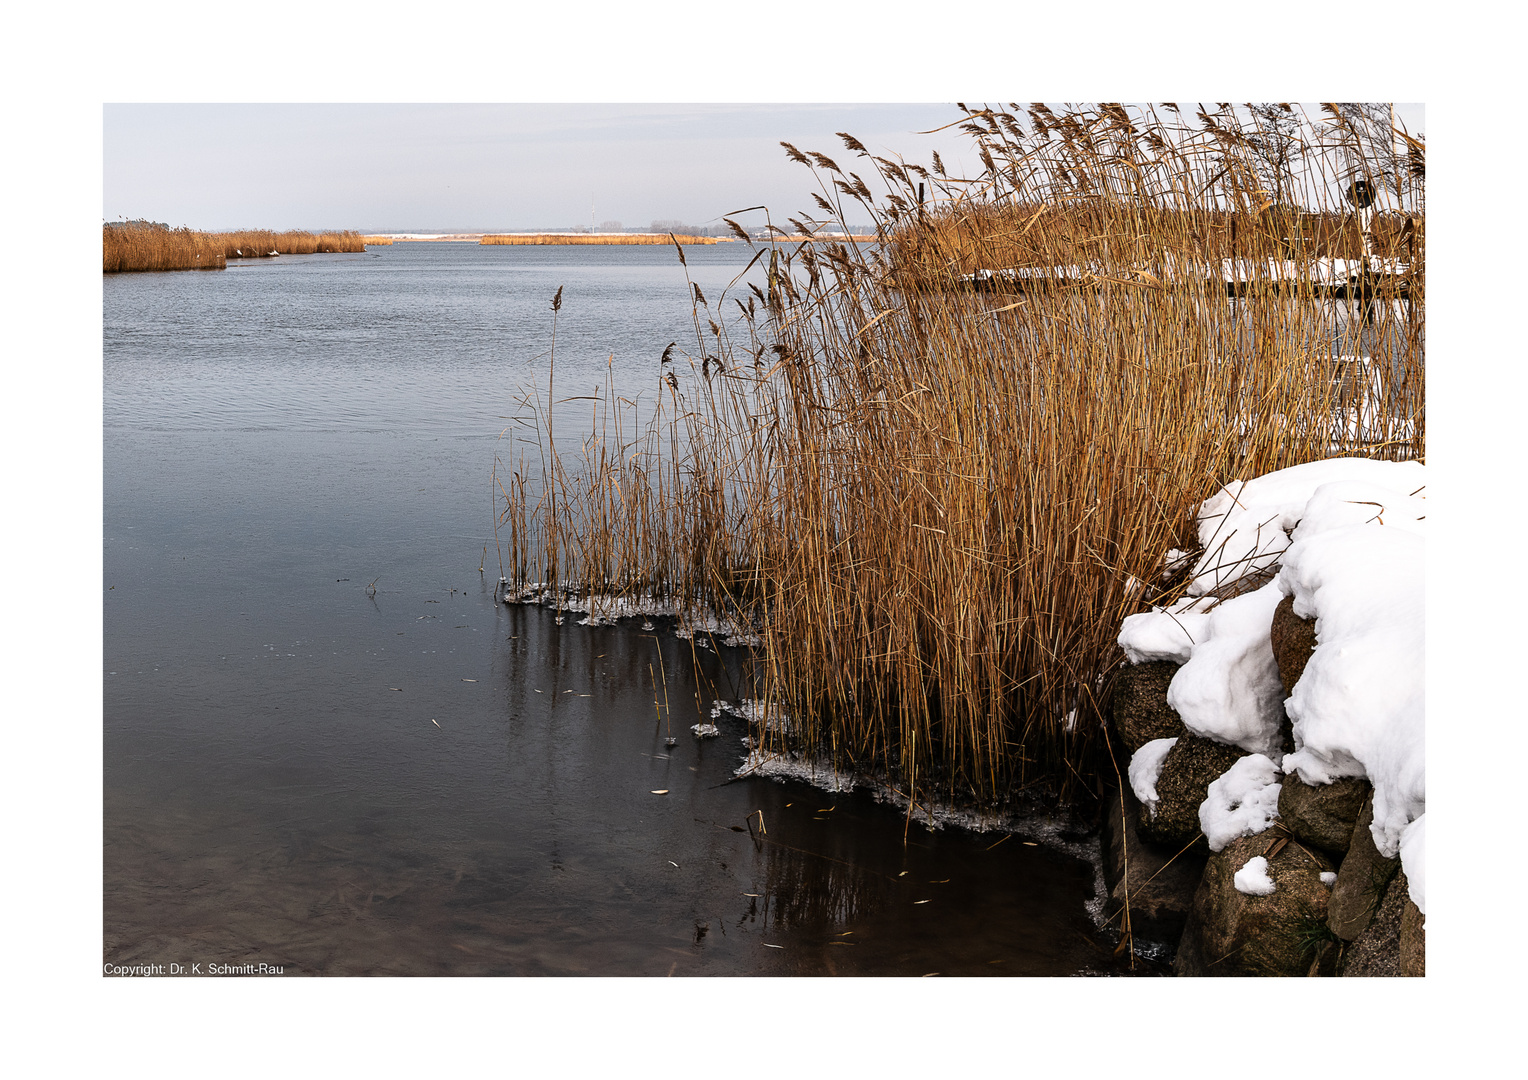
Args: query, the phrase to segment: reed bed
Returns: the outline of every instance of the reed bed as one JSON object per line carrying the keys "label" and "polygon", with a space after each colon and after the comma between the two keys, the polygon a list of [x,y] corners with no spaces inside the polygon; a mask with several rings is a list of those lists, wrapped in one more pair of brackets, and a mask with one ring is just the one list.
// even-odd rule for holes
{"label": "reed bed", "polygon": [[103,272],[119,272],[225,268],[229,259],[267,257],[274,255],[365,251],[366,238],[352,231],[313,233],[298,231],[249,230],[221,233],[200,232],[184,228],[174,229],[160,223],[134,221],[103,226]]}
{"label": "reed bed", "polygon": [[545,234],[518,234],[484,235],[479,243],[483,245],[665,245],[676,242],[688,245],[706,245],[728,242],[729,238],[688,235],[658,234],[570,234],[549,233]]}
{"label": "reed bed", "polygon": [[[1094,206],[1013,203],[964,207],[955,214],[942,209],[926,215],[921,229],[903,229],[895,239],[901,264],[922,274],[970,273],[983,268],[1048,266],[1063,258],[1079,262],[1092,260],[1110,238],[1109,225]],[[1357,214],[1350,212],[1277,211],[1271,208],[1260,213],[1242,214],[1217,211],[1190,213],[1173,209],[1156,209],[1151,216],[1161,218],[1144,226],[1173,255],[1208,262],[1230,259],[1357,260],[1365,256],[1365,247]],[[1425,246],[1425,221],[1414,214],[1390,213],[1376,215],[1370,227],[1370,253],[1378,258],[1411,263]],[[1169,238],[1177,242],[1172,248],[1164,245]]]}
{"label": "reed bed", "polygon": [[[1164,551],[1193,548],[1193,509],[1222,483],[1338,453],[1425,456],[1423,251],[1415,239],[1409,300],[1336,301],[1301,282],[1229,301],[1223,284],[1180,272],[1185,260],[1262,249],[1269,210],[1255,155],[1224,112],[1193,122],[1102,107],[1056,115],[1037,105],[1024,124],[1012,111],[966,110],[987,171],[975,179],[874,156],[846,133],[843,143],[884,194],[822,153],[785,149],[818,179],[818,207],[843,222],[848,201],[875,216],[880,246],[760,244],[752,277],[709,299],[692,283],[696,339],[660,362],[658,412],[648,417],[608,386],[576,451],[554,437],[555,378],[521,396],[517,430],[497,470],[502,585],[510,597],[588,608],[594,620],[665,605],[693,627],[725,622],[757,632],[755,695],[767,702],[755,734],[768,748],[818,751],[842,768],[881,772],[917,806],[930,795],[993,804],[1024,790],[1074,799],[1113,775],[1102,727],[1122,617],[1176,596],[1183,584],[1165,576]],[[958,287],[956,271],[1019,257],[1044,265],[1089,265],[1087,285],[997,296]],[[1368,403],[1396,434],[1380,439],[1341,419],[1343,386],[1329,376],[1333,357],[1362,353],[1386,371],[1383,399]],[[1340,189],[1373,152],[1356,131],[1325,190],[1316,176],[1298,220],[1341,221]],[[1420,180],[1394,184],[1397,211],[1424,220]],[[1250,247],[1215,247],[1228,232]]]}
{"label": "reed bed", "polygon": [[390,246],[394,244],[394,238],[387,236],[371,236],[363,235],[360,239],[363,246]]}
{"label": "reed bed", "polygon": [[354,231],[312,233],[294,230],[281,232],[265,230],[244,230],[235,232],[216,234],[223,244],[227,258],[255,258],[275,255],[364,252],[366,238]]}
{"label": "reed bed", "polygon": [[200,269],[223,269],[226,265],[226,254],[220,240],[216,235],[149,222],[127,222],[119,224],[108,224],[103,227],[103,273]]}

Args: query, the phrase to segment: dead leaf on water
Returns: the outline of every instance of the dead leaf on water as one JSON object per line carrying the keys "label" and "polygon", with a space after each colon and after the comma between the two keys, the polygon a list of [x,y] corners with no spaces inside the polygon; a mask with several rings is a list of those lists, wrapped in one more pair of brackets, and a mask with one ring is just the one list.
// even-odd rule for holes
{"label": "dead leaf on water", "polygon": [[925,904],[931,901],[927,899],[922,900],[914,901],[914,904]]}
{"label": "dead leaf on water", "polygon": [[391,691],[402,692],[402,688],[392,687],[387,688]]}
{"label": "dead leaf on water", "polygon": [[784,946],[767,943],[761,943],[766,947],[774,948],[783,950]]}
{"label": "dead leaf on water", "polygon": [[434,719],[436,718],[431,718],[431,722],[440,729],[440,726],[436,720]]}
{"label": "dead leaf on water", "polygon": [[1039,846],[1039,843],[1026,841],[1022,843],[1026,846]]}
{"label": "dead leaf on water", "polygon": [[475,679],[470,679],[464,678],[460,681],[470,683],[475,683],[479,680]]}
{"label": "dead leaf on water", "polygon": [[650,793],[657,795],[665,795],[669,793],[669,789],[653,789]]}

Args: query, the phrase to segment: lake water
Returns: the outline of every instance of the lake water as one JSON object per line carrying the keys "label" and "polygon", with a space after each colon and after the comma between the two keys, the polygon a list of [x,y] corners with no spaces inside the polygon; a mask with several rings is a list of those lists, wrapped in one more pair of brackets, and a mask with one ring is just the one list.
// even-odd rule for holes
{"label": "lake water", "polygon": [[[684,271],[671,248],[490,247],[416,242],[351,255],[291,256],[199,272],[106,276],[104,287],[104,960],[113,964],[277,964],[288,974],[695,975],[699,974],[1052,975],[1119,972],[1086,909],[1097,889],[1085,839],[1030,840],[1008,833],[926,828],[862,790],[836,795],[804,783],[732,777],[744,757],[744,722],[722,717],[720,738],[697,740],[688,728],[742,691],[742,657],[697,649],[660,628],[558,626],[547,611],[496,604],[490,470],[518,389],[546,378],[553,292],[565,288],[556,339],[558,395],[584,393],[610,375],[620,393],[652,395],[664,346],[694,336]],[[687,249],[690,275],[714,302],[752,254],[743,244]]]}

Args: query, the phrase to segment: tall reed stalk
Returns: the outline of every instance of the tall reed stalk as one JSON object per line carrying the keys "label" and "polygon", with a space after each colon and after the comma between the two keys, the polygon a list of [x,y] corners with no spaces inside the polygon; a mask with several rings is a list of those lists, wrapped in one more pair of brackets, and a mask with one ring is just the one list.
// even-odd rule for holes
{"label": "tall reed stalk", "polygon": [[[1405,257],[1404,273],[1360,276],[1357,298],[1333,298],[1319,259],[1362,254],[1354,217],[1339,199],[1366,150],[1355,133],[1341,169],[1313,152],[1302,205],[1272,205],[1260,152],[1231,109],[1199,114],[1197,123],[1105,106],[1059,114],[1035,105],[1027,128],[1012,111],[966,109],[964,124],[986,169],[975,179],[873,155],[849,134],[840,136],[867,180],[821,153],[785,148],[818,179],[817,207],[842,227],[852,203],[876,221],[878,245],[761,245],[751,269],[712,301],[692,282],[695,342],[661,360],[659,409],[648,419],[607,389],[576,468],[564,471],[546,410],[530,400],[524,432],[544,461],[538,476],[519,468],[501,492],[512,545],[510,595],[543,596],[529,567],[555,567],[554,593],[605,603],[663,600],[692,622],[718,614],[760,633],[756,670],[776,720],[758,731],[769,747],[811,747],[846,767],[882,770],[907,790],[989,801],[1030,787],[1069,797],[1094,787],[1102,710],[1121,657],[1115,640],[1122,617],[1176,595],[1162,555],[1193,546],[1193,509],[1223,483],[1337,453],[1422,457],[1425,301],[1421,162],[1389,188],[1394,231],[1376,230],[1386,253]],[[1345,423],[1330,360],[1344,354],[1369,354],[1387,378],[1364,426]],[[973,291],[960,275],[1017,266],[1051,268],[1037,280]],[[1232,300],[1222,272],[1243,280]],[[790,219],[805,234],[823,223]]]}

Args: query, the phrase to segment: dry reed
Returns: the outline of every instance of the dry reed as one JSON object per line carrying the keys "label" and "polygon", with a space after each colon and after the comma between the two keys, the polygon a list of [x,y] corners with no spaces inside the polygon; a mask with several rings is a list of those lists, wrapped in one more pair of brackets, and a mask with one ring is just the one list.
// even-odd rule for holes
{"label": "dry reed", "polygon": [[222,244],[216,235],[194,231],[187,228],[173,229],[163,224],[135,221],[118,224],[108,224],[103,227],[103,272],[156,271],[195,269],[220,269],[226,267],[226,257]]}
{"label": "dry reed", "polygon": [[[1028,131],[1012,113],[968,109],[966,122],[987,169],[974,180],[871,155],[847,134],[844,143],[888,190],[882,197],[823,154],[786,150],[819,178],[818,204],[842,222],[848,200],[874,215],[882,245],[762,245],[755,259],[765,277],[708,300],[696,286],[694,352],[664,352],[658,412],[649,423],[608,384],[574,468],[549,437],[555,386],[524,395],[524,437],[499,483],[508,595],[591,604],[596,616],[619,614],[618,600],[668,603],[695,626],[718,614],[759,631],[758,693],[775,710],[757,732],[770,748],[805,747],[830,755],[839,767],[885,770],[903,790],[991,801],[1027,788],[1067,797],[1093,790],[1101,765],[1099,737],[1122,617],[1177,594],[1164,575],[1163,552],[1192,546],[1192,510],[1223,483],[1337,453],[1423,457],[1424,310],[1421,182],[1395,184],[1409,200],[1404,304],[1392,279],[1373,300],[1332,299],[1301,276],[1229,301],[1224,280],[1198,272],[1221,257],[1279,254],[1310,270],[1315,250],[1341,250],[1344,212],[1326,184],[1299,210],[1268,208],[1254,154],[1226,112],[1195,125],[1107,106],[1057,115],[1035,106]],[[1370,403],[1398,434],[1378,441],[1341,421],[1329,369],[1335,355],[1371,354],[1386,371],[1384,399]],[[994,295],[961,287],[959,273],[1014,265],[1087,268],[1071,285]],[[1364,145],[1340,148],[1362,165]]]}
{"label": "dry reed", "polygon": [[366,238],[352,231],[313,233],[298,231],[245,230],[236,232],[214,233],[194,231],[186,228],[174,229],[159,223],[134,221],[103,226],[103,270],[107,273],[118,272],[226,268],[227,259],[265,257],[274,255],[352,252],[364,252]]}
{"label": "dry reed", "polygon": [[294,230],[275,232],[267,230],[244,230],[235,232],[216,234],[223,244],[228,258],[255,258],[275,255],[364,252],[365,238],[353,231],[313,233]]}
{"label": "dry reed", "polygon": [[386,236],[377,236],[363,235],[360,239],[362,244],[366,246],[389,246],[394,244],[394,238]]}

